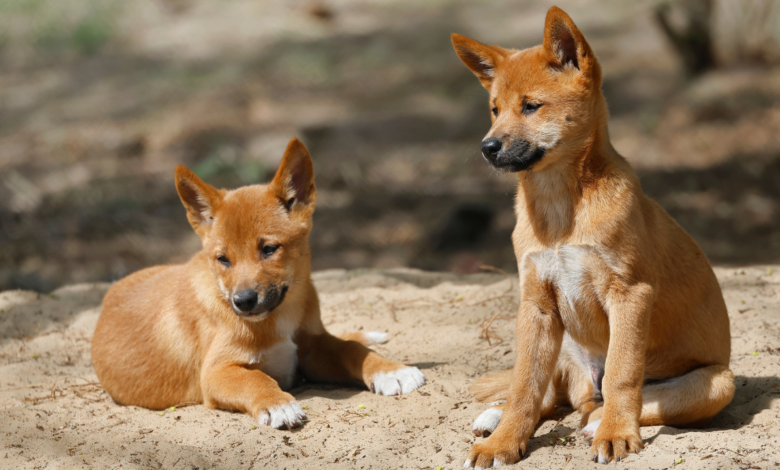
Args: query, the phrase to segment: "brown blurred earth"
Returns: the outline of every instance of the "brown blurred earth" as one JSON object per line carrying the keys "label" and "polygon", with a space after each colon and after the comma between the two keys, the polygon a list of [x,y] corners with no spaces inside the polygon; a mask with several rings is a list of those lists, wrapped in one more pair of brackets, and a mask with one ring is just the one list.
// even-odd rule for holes
{"label": "brown blurred earth", "polygon": [[[505,46],[526,47],[540,42],[547,2],[523,0],[417,2],[413,0],[252,1],[104,0],[5,0],[0,3],[0,289],[22,288],[48,292],[66,283],[112,281],[147,265],[186,260],[200,246],[175,192],[172,176],[176,165],[183,162],[214,185],[229,187],[270,180],[288,139],[298,135],[313,152],[319,195],[312,242],[314,269],[411,267],[469,273],[488,265],[510,272],[517,270],[509,238],[514,223],[512,201],[516,176],[496,173],[482,161],[478,144],[490,126],[485,92],[452,51],[449,36],[453,31]],[[760,62],[721,67],[690,80],[653,18],[657,1],[610,1],[558,1],[581,27],[603,64],[614,146],[638,168],[644,188],[691,233],[714,263],[724,265],[780,262],[780,68]]]}

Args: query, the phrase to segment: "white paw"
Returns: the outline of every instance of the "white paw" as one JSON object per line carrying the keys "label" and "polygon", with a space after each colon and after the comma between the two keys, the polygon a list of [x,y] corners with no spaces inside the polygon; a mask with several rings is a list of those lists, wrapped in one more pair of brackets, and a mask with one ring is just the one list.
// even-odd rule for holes
{"label": "white paw", "polygon": [[371,390],[378,394],[389,396],[410,393],[425,384],[425,377],[417,367],[407,367],[388,373],[378,373],[373,376],[371,382]]}
{"label": "white paw", "polygon": [[277,429],[290,429],[298,427],[303,424],[302,420],[306,419],[306,415],[301,407],[297,402],[293,401],[286,405],[279,406],[272,408],[266,413],[261,414],[258,420],[261,424],[270,426]]}
{"label": "white paw", "polygon": [[[592,442],[593,439],[600,424],[601,420],[600,419],[594,421],[590,423],[581,430],[582,434],[588,442]],[[606,461],[601,463],[607,463]]]}
{"label": "white paw", "polygon": [[388,339],[388,333],[373,331],[369,332],[365,332],[364,335],[367,340],[368,344],[380,344],[386,342]]}
{"label": "white paw", "polygon": [[[492,464],[492,467],[496,467],[505,465],[504,463],[495,458]],[[464,463],[463,469],[464,468],[470,468],[471,466],[471,460],[467,459]],[[474,470],[487,470],[483,467],[474,467]]]}
{"label": "white paw", "polygon": [[473,423],[472,430],[476,436],[481,436],[486,433],[492,433],[498,425],[502,414],[502,410],[497,408],[489,408],[478,416]]}

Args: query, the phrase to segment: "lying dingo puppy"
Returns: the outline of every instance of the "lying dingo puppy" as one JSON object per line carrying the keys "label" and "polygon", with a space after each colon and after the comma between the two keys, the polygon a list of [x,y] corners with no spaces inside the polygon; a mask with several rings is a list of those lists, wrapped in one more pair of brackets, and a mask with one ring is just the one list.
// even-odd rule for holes
{"label": "lying dingo puppy", "polygon": [[652,425],[702,427],[732,400],[735,387],[729,365],[730,351],[729,320],[720,287],[704,254],[690,236],[659,206],[643,194],[636,174],[610,143],[607,127],[608,111],[601,90],[601,68],[586,40],[566,13],[554,6],[547,14],[542,45],[519,51],[485,45],[454,33],[452,39],[456,52],[489,92],[493,126],[481,144],[484,157],[494,168],[519,173],[515,209],[518,220],[512,237],[519,268],[521,302],[516,329],[517,347],[515,369],[479,380],[474,389],[478,399],[485,401],[506,399],[506,405],[489,409],[473,424],[476,435],[492,433],[488,439],[472,447],[464,466],[488,467],[518,462],[539,419],[553,414],[556,401],[568,402],[582,413],[585,435],[593,436],[592,459],[602,463],[621,459],[643,447],[638,427]]}
{"label": "lying dingo puppy", "polygon": [[389,361],[363,345],[383,341],[385,333],[353,333],[341,339],[328,334],[321,321],[317,294],[310,278],[310,250],[308,240],[316,198],[312,161],[306,148],[295,138],[289,144],[276,175],[271,184],[249,186],[230,191],[214,189],[181,165],[175,171],[176,186],[191,224],[202,240],[203,249],[186,264],[151,267],[133,274],[115,284],[106,294],[92,343],[92,364],[105,390],[120,404],[160,409],[183,403],[203,403],[206,407],[242,411],[275,428],[291,428],[301,425],[306,415],[290,393],[283,391],[292,387],[297,371],[308,381],[363,384],[379,394],[390,395],[412,392],[426,381],[419,369]]}

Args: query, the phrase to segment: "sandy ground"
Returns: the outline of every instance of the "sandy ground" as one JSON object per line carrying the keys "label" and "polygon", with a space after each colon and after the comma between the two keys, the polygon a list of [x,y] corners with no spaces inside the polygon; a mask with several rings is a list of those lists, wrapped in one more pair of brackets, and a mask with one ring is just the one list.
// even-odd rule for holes
{"label": "sandy ground", "polygon": [[[378,397],[367,391],[326,386],[304,386],[293,391],[311,418],[302,429],[291,432],[259,427],[250,416],[189,406],[161,412],[116,405],[100,388],[91,367],[89,346],[107,284],[72,285],[47,295],[21,291],[0,292],[0,469],[113,468],[197,469],[308,468],[461,468],[468,447],[479,439],[471,435],[470,423],[488,405],[475,403],[467,390],[477,376],[512,365],[514,345],[515,278],[498,275],[456,276],[407,270],[383,271],[327,271],[314,275],[322,298],[324,321],[334,333],[360,329],[390,331],[392,340],[378,349],[387,356],[422,368],[429,383],[412,394],[398,398]],[[703,431],[650,426],[641,430],[647,449],[621,463],[618,468],[773,468],[780,465],[780,323],[780,267],[717,268],[732,320],[733,349],[731,367],[738,379],[735,400]],[[560,421],[544,422],[529,444],[529,454],[518,468],[597,468],[587,457],[588,446],[576,433],[579,414],[561,409]]]}

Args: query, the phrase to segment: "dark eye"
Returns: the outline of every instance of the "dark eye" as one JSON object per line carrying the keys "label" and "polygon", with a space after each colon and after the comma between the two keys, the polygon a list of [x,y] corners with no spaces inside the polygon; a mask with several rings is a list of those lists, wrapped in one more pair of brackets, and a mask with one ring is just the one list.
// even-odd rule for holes
{"label": "dark eye", "polygon": [[275,253],[281,245],[264,245],[261,249],[261,251],[264,257],[269,257]]}
{"label": "dark eye", "polygon": [[530,114],[534,112],[542,106],[542,104],[538,103],[526,103],[523,107],[523,111],[522,109],[523,114]]}
{"label": "dark eye", "polygon": [[491,110],[491,111],[495,117],[496,116],[498,115],[498,109],[497,107],[493,107]]}
{"label": "dark eye", "polygon": [[223,265],[226,267],[230,267],[230,263],[231,264],[227,257],[224,256],[224,255],[221,255],[217,256],[217,261],[218,261]]}

